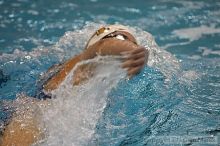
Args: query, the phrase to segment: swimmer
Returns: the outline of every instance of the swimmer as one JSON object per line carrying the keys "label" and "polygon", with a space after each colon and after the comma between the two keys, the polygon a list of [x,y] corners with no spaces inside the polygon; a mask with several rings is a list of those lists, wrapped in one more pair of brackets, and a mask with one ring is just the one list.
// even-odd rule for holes
{"label": "swimmer", "polygon": [[[141,70],[148,61],[149,51],[145,48],[139,45],[138,44],[135,38],[127,27],[120,25],[112,25],[103,27],[96,31],[89,40],[83,52],[77,55],[60,65],[55,66],[47,71],[56,70],[49,79],[42,86],[42,92],[45,97],[43,98],[46,99],[50,96],[51,91],[57,89],[62,82],[74,67],[79,62],[94,58],[98,56],[98,55],[102,56],[111,55],[123,56],[124,59],[122,63],[121,67],[127,69],[127,73],[129,77],[130,77],[140,72]],[[7,125],[3,134],[1,146],[27,146],[31,145],[35,143],[44,137],[42,132],[38,129],[36,116],[32,115],[32,118],[26,118],[27,113],[31,116],[32,112],[28,110],[22,114],[23,115],[15,116],[11,119],[11,122]],[[94,66],[90,65],[81,65],[75,70],[73,78],[73,85],[78,85],[92,77],[92,70]],[[36,103],[47,104],[47,100],[35,100],[32,102]]]}

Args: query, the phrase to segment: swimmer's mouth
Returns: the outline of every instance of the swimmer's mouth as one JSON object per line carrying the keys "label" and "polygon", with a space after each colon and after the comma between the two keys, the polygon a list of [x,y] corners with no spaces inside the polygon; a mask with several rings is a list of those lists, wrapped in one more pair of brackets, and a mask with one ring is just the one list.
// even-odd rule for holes
{"label": "swimmer's mouth", "polygon": [[108,35],[101,39],[111,38],[115,38],[119,40],[127,40],[134,43],[134,44],[138,44],[137,43],[129,39],[127,35],[126,37],[126,35],[121,33],[117,34],[112,33]]}
{"label": "swimmer's mouth", "polygon": [[[122,33],[120,33],[120,29],[119,30],[111,33],[102,38],[102,39],[111,38],[115,38],[119,40],[127,40],[134,43],[134,44],[138,44],[134,41],[132,40],[130,40],[128,36]],[[108,27],[104,27],[100,28],[99,30],[97,30],[95,34],[98,36],[104,33],[108,33],[110,30],[110,28]],[[121,29],[122,32],[124,30],[122,29]]]}

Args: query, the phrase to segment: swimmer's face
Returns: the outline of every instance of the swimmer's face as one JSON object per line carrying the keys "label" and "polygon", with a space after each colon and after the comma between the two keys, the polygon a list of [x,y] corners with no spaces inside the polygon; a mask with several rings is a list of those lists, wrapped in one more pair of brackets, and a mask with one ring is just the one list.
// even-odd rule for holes
{"label": "swimmer's face", "polygon": [[[99,41],[95,42],[95,44],[99,44],[99,43],[104,41],[108,38],[109,39],[113,38],[113,39],[117,38],[115,39],[120,39],[125,41],[126,43],[127,41],[132,43],[136,45],[137,45],[137,42],[134,36],[128,32],[124,31],[122,31],[118,30],[118,31],[113,32],[105,36],[101,39]],[[91,46],[88,46],[90,42],[93,37],[98,36],[103,33],[104,32],[100,32],[102,33],[98,32],[99,30],[95,32],[90,39],[85,48],[86,49],[87,49]],[[100,30],[104,31],[101,29],[100,29]],[[94,45],[93,43],[92,47]],[[96,34],[99,33],[100,33],[100,34]]]}

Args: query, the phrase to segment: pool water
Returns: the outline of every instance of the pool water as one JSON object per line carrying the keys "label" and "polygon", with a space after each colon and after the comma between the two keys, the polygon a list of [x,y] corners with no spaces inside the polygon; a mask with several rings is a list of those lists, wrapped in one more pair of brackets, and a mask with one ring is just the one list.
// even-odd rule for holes
{"label": "pool water", "polygon": [[[218,145],[220,134],[220,27],[220,2],[216,0],[205,1],[199,0],[192,1],[186,0],[160,0],[150,1],[142,0],[136,1],[132,0],[128,1],[86,0],[77,1],[63,0],[32,1],[24,0],[0,0],[0,105],[1,129],[3,129],[5,121],[10,118],[10,112],[14,110],[10,102],[23,95],[34,97],[37,91],[37,83],[41,75],[52,65],[63,61],[82,51],[89,37],[99,26],[116,23],[128,25],[141,45],[149,47],[151,53],[149,63],[140,74],[129,80],[126,79],[124,71],[118,68],[119,63],[112,60],[104,59],[103,64],[97,72],[96,80],[92,80],[78,88],[63,88],[69,84],[68,80],[53,94],[57,97],[51,106],[43,110],[42,122],[50,122],[52,125],[46,125],[48,138],[39,145],[95,145],[106,146],[111,145],[116,146],[169,145]],[[108,69],[104,66],[108,62],[112,63],[112,68]],[[95,81],[99,81],[100,86],[96,87]],[[158,45],[154,42],[154,38]]]}

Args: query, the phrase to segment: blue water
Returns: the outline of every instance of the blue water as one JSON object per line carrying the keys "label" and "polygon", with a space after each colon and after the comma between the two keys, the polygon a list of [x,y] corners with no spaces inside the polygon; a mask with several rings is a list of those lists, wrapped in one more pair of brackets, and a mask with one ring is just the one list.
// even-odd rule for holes
{"label": "blue water", "polygon": [[[177,74],[171,73],[171,77],[167,83],[165,75],[158,68],[150,67],[145,67],[140,74],[128,81],[121,81],[116,89],[113,89],[109,95],[107,106],[104,111],[96,126],[96,131],[94,136],[90,143],[92,145],[176,145],[181,145],[177,140],[173,143],[166,143],[167,138],[174,136],[185,138],[188,141],[181,143],[184,145],[215,145],[219,144],[220,126],[220,43],[220,2],[217,0],[201,1],[176,0],[160,0],[150,1],[142,0],[136,1],[132,0],[128,1],[124,0],[119,1],[95,0],[86,1],[86,0],[77,1],[63,0],[32,1],[24,0],[0,0],[0,100],[14,100],[18,94],[24,93],[29,96],[34,96],[36,92],[36,84],[40,75],[44,72],[52,65],[60,62],[82,51],[86,40],[86,34],[81,34],[83,27],[93,22],[98,24],[103,23],[119,23],[144,30],[150,32],[154,37],[158,45],[163,49],[171,53],[179,61],[180,67]],[[73,32],[74,42],[69,41],[68,35],[63,35],[69,31]],[[7,109],[5,112],[1,111],[1,119],[5,120]],[[207,143],[208,138],[212,141]]]}

